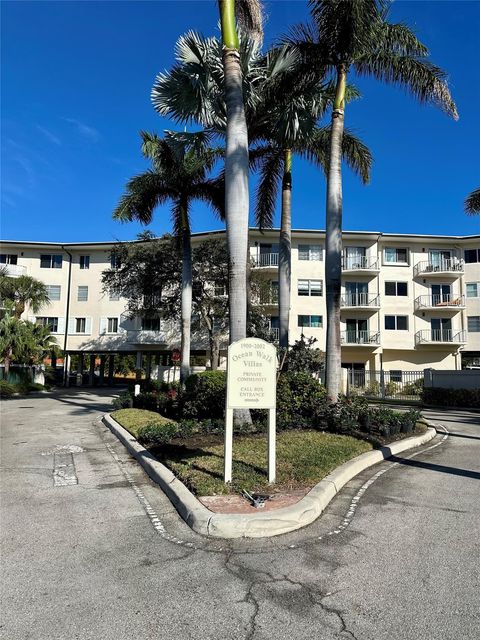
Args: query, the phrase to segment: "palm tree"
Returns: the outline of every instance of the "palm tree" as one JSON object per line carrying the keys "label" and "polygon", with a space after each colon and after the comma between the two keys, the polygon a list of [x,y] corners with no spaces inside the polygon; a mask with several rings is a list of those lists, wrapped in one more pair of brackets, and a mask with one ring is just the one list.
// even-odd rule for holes
{"label": "palm tree", "polygon": [[467,214],[471,215],[480,214],[480,187],[471,193],[465,200],[465,210]]}
{"label": "palm tree", "polygon": [[[278,279],[279,287],[279,343],[281,348],[287,349],[289,345],[288,334],[291,286],[291,226],[292,156],[296,154],[313,162],[327,172],[330,131],[328,127],[320,128],[317,123],[333,100],[334,96],[331,85],[321,83],[310,72],[303,78],[298,64],[292,64],[291,68],[279,75],[274,83],[269,83],[256,110],[256,116],[250,130],[250,139],[262,141],[252,153],[255,163],[260,170],[260,178],[257,191],[256,210],[256,221],[259,227],[272,226],[277,194],[281,182],[281,227],[280,231]],[[368,182],[372,158],[368,148],[350,132],[346,132],[342,146],[343,156],[352,169],[361,176],[364,183]],[[348,99],[358,97],[358,92],[352,87],[348,87]]]}
{"label": "palm tree", "polygon": [[341,355],[340,336],[340,312],[342,231],[342,142],[344,131],[345,94],[349,72],[353,70],[360,76],[371,76],[379,80],[403,87],[421,102],[430,103],[442,108],[447,114],[457,118],[456,107],[449,92],[445,73],[427,59],[429,52],[407,25],[388,23],[388,4],[383,0],[360,0],[349,2],[341,0],[309,0],[312,18],[311,24],[296,26],[286,40],[303,54],[303,58],[321,74],[334,76],[335,82],[335,98],[332,111],[328,177],[327,183],[326,260],[326,293],[327,315],[326,376],[327,395],[331,402],[337,401],[340,385]]}
{"label": "palm tree", "polygon": [[172,202],[171,214],[174,233],[182,247],[181,339],[181,361],[180,374],[182,384],[190,373],[190,335],[192,300],[192,259],[190,213],[192,200],[201,200],[207,202],[222,218],[224,207],[224,191],[222,179],[207,179],[219,155],[219,150],[205,148],[205,137],[186,134],[179,136],[168,132],[163,140],[156,135],[141,131],[143,155],[152,163],[152,168],[130,179],[126,186],[126,190],[113,214],[114,218],[123,221],[137,220],[144,224],[151,224],[154,208],[168,201]]}
{"label": "palm tree", "polygon": [[1,271],[0,276],[0,300],[9,300],[13,302],[13,314],[15,318],[19,319],[24,312],[27,306],[31,309],[33,313],[37,313],[42,306],[48,305],[50,301],[46,285],[38,280],[30,276],[24,275],[17,277],[10,277]]}

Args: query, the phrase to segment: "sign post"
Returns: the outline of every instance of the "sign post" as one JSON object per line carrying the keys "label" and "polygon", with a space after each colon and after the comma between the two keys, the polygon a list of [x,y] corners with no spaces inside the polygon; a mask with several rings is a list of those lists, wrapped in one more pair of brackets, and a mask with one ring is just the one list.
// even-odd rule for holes
{"label": "sign post", "polygon": [[231,344],[228,348],[227,373],[227,392],[226,409],[224,482],[229,483],[232,479],[233,418],[233,409],[269,409],[268,446],[268,482],[275,483],[276,433],[276,422],[275,418],[276,402],[276,349],[274,345],[258,338],[245,338]]}

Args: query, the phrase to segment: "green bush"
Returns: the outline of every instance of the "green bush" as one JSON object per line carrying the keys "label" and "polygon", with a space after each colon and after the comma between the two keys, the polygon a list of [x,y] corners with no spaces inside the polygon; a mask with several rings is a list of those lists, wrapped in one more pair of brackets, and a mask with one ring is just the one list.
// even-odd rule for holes
{"label": "green bush", "polygon": [[393,396],[398,392],[399,388],[399,384],[395,382],[391,381],[390,381],[385,384],[385,395],[388,396]]}
{"label": "green bush", "polygon": [[424,379],[420,378],[413,382],[407,383],[404,387],[402,393],[404,395],[417,395],[415,396],[421,395],[422,389],[423,389]]}
{"label": "green bush", "polygon": [[188,438],[194,435],[201,434],[223,434],[225,425],[224,419],[205,419],[201,420],[189,419],[183,419],[178,422],[178,437],[183,438]]}
{"label": "green bush", "polygon": [[480,408],[480,389],[457,389],[429,388],[427,387],[423,389],[422,396],[422,401],[426,404],[445,406],[459,407]]}
{"label": "green bush", "polygon": [[140,443],[144,445],[155,446],[163,445],[169,443],[174,438],[178,436],[178,427],[176,423],[169,421],[157,421],[159,422],[154,422],[143,427],[139,430],[137,438]]}
{"label": "green bush", "polygon": [[166,395],[151,391],[153,392],[143,392],[138,395],[133,397],[133,407],[136,408],[159,412],[162,413],[167,403]]}
{"label": "green bush", "polygon": [[133,398],[131,394],[127,391],[119,395],[119,397],[112,399],[112,405],[115,410],[118,410],[126,408],[133,408]]}
{"label": "green bush", "polygon": [[16,390],[15,386],[5,380],[0,380],[0,397],[5,398],[12,397]]}
{"label": "green bush", "polygon": [[181,399],[181,415],[187,419],[220,419],[224,418],[226,398],[226,373],[223,371],[207,371],[189,376],[186,381],[185,390]]}
{"label": "green bush", "polygon": [[326,393],[324,387],[309,373],[284,372],[280,375],[277,385],[277,430],[311,428],[317,423],[322,421],[326,407]]}

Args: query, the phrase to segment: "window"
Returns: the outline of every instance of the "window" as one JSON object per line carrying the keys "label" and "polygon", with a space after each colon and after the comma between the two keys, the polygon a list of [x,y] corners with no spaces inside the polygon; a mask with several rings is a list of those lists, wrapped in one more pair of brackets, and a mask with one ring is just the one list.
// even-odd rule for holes
{"label": "window", "polygon": [[466,283],[466,294],[467,298],[475,298],[480,297],[480,282],[475,282],[473,283]]}
{"label": "window", "polygon": [[0,264],[4,264],[17,265],[18,254],[0,254]]}
{"label": "window", "polygon": [[298,296],[322,296],[323,292],[323,284],[321,280],[298,280]]}
{"label": "window", "polygon": [[61,286],[59,285],[46,285],[47,293],[48,297],[50,301],[57,301],[61,299]]}
{"label": "window", "polygon": [[396,382],[401,383],[402,381],[402,371],[400,370],[390,370],[390,382]]}
{"label": "window", "polygon": [[476,263],[480,262],[480,249],[466,249],[464,252],[464,258],[466,263]]}
{"label": "window", "polygon": [[401,315],[396,316],[394,315],[385,315],[385,330],[408,330],[408,317]]}
{"label": "window", "polygon": [[75,333],[86,333],[86,318],[82,318],[78,317],[79,318],[75,318]]}
{"label": "window", "polygon": [[298,315],[298,327],[323,328],[323,320],[322,316],[316,315]]}
{"label": "window", "polygon": [[480,332],[480,316],[468,316],[467,320],[468,322],[468,332]]}
{"label": "window", "polygon": [[58,317],[37,317],[36,320],[36,324],[46,327],[48,327],[51,333],[57,333],[58,331]]}
{"label": "window", "polygon": [[385,282],[385,295],[390,296],[408,296],[408,282]]}
{"label": "window", "polygon": [[89,269],[90,263],[90,255],[81,255],[80,258],[79,262],[80,264],[80,269]]}
{"label": "window", "polygon": [[406,248],[386,247],[384,251],[384,263],[393,263],[408,264],[408,258],[407,260],[408,252]]}
{"label": "window", "polygon": [[217,296],[226,296],[227,294],[227,290],[226,283],[220,282],[215,282],[214,285],[214,295]]}
{"label": "window", "polygon": [[109,317],[107,320],[107,333],[118,333],[118,318],[116,317]]}
{"label": "window", "polygon": [[115,254],[111,254],[110,260],[112,269],[116,269],[120,268],[121,265],[119,257]]}
{"label": "window", "polygon": [[40,254],[40,268],[51,268],[62,269],[62,255],[52,254]]}
{"label": "window", "polygon": [[77,301],[88,301],[88,286],[78,286],[77,299]]}
{"label": "window", "polygon": [[120,295],[119,293],[114,291],[110,291],[109,294],[109,301],[117,301],[120,299]]}
{"label": "window", "polygon": [[322,251],[322,247],[319,245],[299,245],[298,248],[299,260],[306,261],[321,261],[323,257]]}
{"label": "window", "polygon": [[142,327],[141,325],[142,330],[153,331],[159,331],[160,329],[160,319],[158,318],[142,318]]}

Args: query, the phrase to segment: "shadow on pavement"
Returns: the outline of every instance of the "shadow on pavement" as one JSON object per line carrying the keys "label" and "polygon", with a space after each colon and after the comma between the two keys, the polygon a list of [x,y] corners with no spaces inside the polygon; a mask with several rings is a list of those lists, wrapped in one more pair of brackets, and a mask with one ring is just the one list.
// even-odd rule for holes
{"label": "shadow on pavement", "polygon": [[480,472],[479,472],[441,465],[426,462],[417,460],[400,458],[394,455],[389,458],[389,461],[398,463],[407,466],[426,469],[438,472],[480,480]]}

